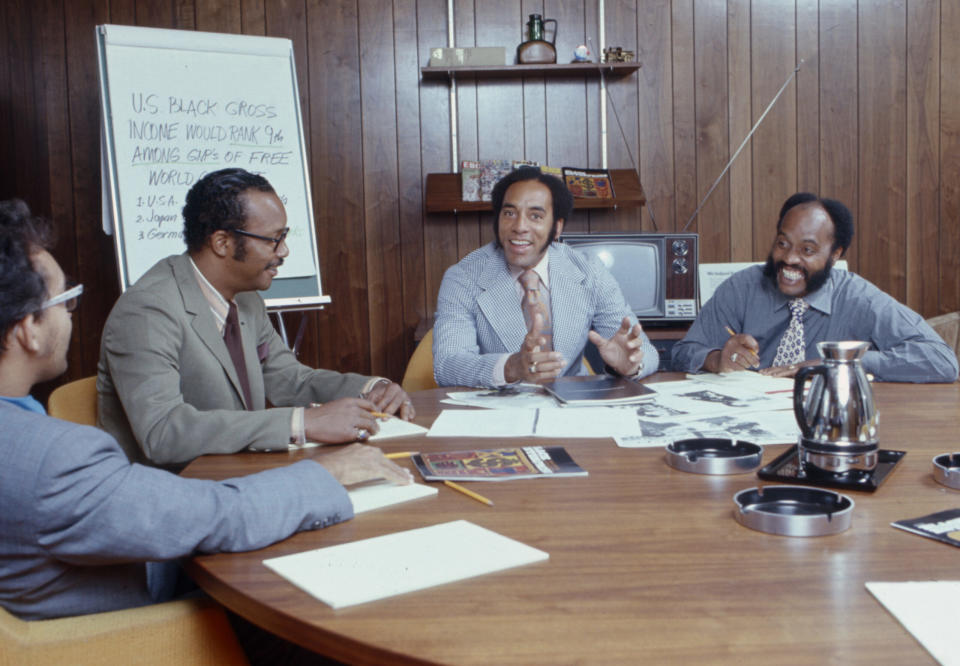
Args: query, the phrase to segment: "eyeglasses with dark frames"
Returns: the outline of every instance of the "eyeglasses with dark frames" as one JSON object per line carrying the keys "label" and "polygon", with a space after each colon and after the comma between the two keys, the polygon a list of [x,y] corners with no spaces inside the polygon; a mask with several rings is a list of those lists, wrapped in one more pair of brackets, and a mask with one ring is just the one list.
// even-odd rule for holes
{"label": "eyeglasses with dark frames", "polygon": [[232,229],[233,232],[241,235],[269,242],[274,243],[274,252],[277,252],[280,244],[284,242],[285,239],[290,231],[290,227],[286,227],[277,237],[269,237],[253,233],[239,229]]}
{"label": "eyeglasses with dark frames", "polygon": [[82,294],[84,289],[82,283],[70,288],[58,295],[44,301],[40,307],[41,310],[49,308],[63,303],[67,312],[73,312],[76,308],[78,304],[78,297]]}

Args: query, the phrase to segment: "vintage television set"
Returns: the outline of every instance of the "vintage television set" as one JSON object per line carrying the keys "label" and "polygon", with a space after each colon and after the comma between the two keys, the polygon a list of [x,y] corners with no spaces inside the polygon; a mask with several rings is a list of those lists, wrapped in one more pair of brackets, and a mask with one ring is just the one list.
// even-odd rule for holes
{"label": "vintage television set", "polygon": [[[629,306],[648,333],[661,358],[661,368],[668,369],[669,351],[677,336],[658,336],[654,327],[663,326],[678,326],[692,322],[698,314],[698,235],[694,233],[664,233],[620,232],[616,233],[565,233],[560,236],[561,241],[597,259],[604,264],[617,281]],[[595,358],[588,350],[588,359],[593,364]]]}

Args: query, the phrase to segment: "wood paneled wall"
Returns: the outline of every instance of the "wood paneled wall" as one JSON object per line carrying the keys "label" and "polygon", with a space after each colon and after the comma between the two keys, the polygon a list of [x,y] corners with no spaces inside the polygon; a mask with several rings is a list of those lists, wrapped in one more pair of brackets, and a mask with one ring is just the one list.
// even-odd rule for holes
{"label": "wood paneled wall", "polygon": [[[680,229],[796,65],[800,70],[690,227],[700,233],[703,261],[762,260],[769,250],[778,206],[794,191],[809,190],[845,201],[856,214],[857,235],[849,256],[852,268],[927,316],[960,309],[960,79],[952,74],[960,65],[960,4],[943,0],[855,2],[845,0],[606,0],[606,43],[635,51],[644,67],[635,75],[608,81],[608,167],[638,169],[650,206],[574,214],[569,230]],[[419,79],[432,47],[447,44],[447,2],[437,0],[6,0],[0,9],[0,148],[0,199],[20,195],[38,213],[54,218],[61,233],[55,254],[68,272],[88,287],[75,322],[70,378],[94,373],[101,328],[119,289],[112,245],[100,230],[99,132],[94,25],[107,23],[278,36],[293,39],[306,126],[322,273],[333,304],[321,313],[311,313],[302,358],[313,365],[401,377],[421,318],[431,315],[444,268],[492,237],[489,214],[425,215],[423,204],[425,174],[451,171],[448,84]],[[554,165],[600,166],[600,82],[591,78],[531,78],[460,81],[457,86],[459,158],[526,158]],[[597,0],[453,0],[457,46],[506,46],[509,52],[521,41],[528,13],[559,19],[558,54],[566,60],[578,43],[598,44]],[[288,327],[296,328],[298,315],[288,315]]]}

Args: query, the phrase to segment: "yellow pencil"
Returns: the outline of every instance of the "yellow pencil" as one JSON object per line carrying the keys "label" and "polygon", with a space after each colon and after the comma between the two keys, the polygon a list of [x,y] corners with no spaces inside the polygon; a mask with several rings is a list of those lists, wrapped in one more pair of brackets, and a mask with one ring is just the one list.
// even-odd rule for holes
{"label": "yellow pencil", "polygon": [[725,326],[725,328],[729,335],[730,336],[732,337],[736,335],[736,334],[730,326]]}
{"label": "yellow pencil", "polygon": [[388,419],[393,417],[389,414],[385,413],[376,411],[371,412],[371,413],[374,417],[382,419]]}
{"label": "yellow pencil", "polygon": [[482,503],[492,506],[494,503],[489,499],[456,483],[447,480],[443,483],[449,487],[470,497]]}
{"label": "yellow pencil", "polygon": [[398,459],[411,457],[411,456],[416,454],[418,452],[412,452],[406,451],[408,452],[397,452],[385,454],[385,457],[389,459]]}

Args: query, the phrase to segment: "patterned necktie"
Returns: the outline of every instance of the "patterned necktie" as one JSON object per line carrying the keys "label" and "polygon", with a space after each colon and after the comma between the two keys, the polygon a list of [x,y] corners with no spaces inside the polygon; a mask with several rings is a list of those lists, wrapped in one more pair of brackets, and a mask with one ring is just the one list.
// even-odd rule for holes
{"label": "patterned necktie", "polygon": [[237,307],[235,303],[230,303],[228,315],[225,322],[224,333],[224,340],[238,376],[247,410],[252,410],[253,408],[248,376],[243,354]]}
{"label": "patterned necktie", "polygon": [[528,269],[520,275],[519,279],[524,289],[524,293],[521,303],[524,319],[529,332],[532,328],[535,316],[538,312],[542,318],[541,336],[545,339],[545,344],[541,346],[541,351],[552,351],[552,326],[550,318],[550,313],[541,299],[539,275],[532,269]]}
{"label": "patterned necktie", "polygon": [[787,329],[781,339],[772,366],[786,366],[800,363],[805,360],[805,350],[804,333],[802,317],[809,305],[801,298],[795,298],[788,304],[791,312],[791,319]]}

